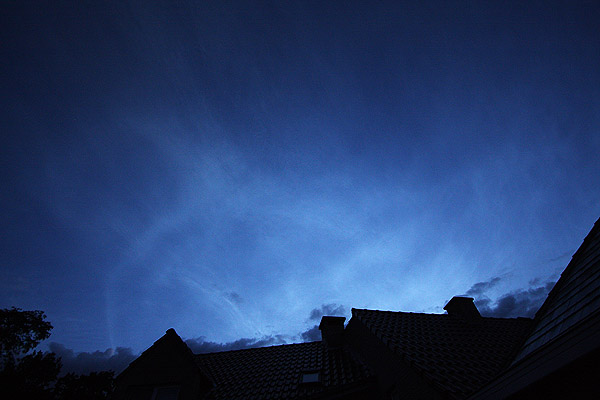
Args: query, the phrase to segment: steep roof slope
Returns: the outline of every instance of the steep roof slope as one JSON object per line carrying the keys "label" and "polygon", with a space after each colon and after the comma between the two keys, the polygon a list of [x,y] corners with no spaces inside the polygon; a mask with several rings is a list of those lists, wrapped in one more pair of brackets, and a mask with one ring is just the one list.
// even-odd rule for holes
{"label": "steep roof slope", "polygon": [[[289,399],[316,398],[332,392],[342,392],[368,386],[373,376],[369,368],[344,349],[330,349],[322,342],[303,343],[196,355],[196,360],[199,366],[214,383],[215,387],[208,394],[207,399]],[[304,372],[320,372],[320,383],[300,383]]]}
{"label": "steep roof slope", "polygon": [[503,399],[511,396],[524,397],[541,397],[540,393],[551,393],[551,396],[559,396],[558,391],[567,388],[568,396],[577,397],[575,390],[598,390],[597,380],[598,372],[597,358],[600,351],[600,218],[586,237],[534,318],[534,328],[524,343],[510,367],[479,391],[472,396],[473,399]]}
{"label": "steep roof slope", "polygon": [[455,398],[463,398],[486,383],[509,364],[532,327],[532,320],[525,318],[510,319],[481,317],[470,320],[446,314],[429,314],[353,309],[352,316],[360,321],[390,349],[427,378],[440,389]]}
{"label": "steep roof slope", "polygon": [[600,310],[600,219],[599,219],[574,255],[558,281],[535,316],[535,328],[527,340],[516,358],[515,363],[529,354],[555,339],[560,335]]}

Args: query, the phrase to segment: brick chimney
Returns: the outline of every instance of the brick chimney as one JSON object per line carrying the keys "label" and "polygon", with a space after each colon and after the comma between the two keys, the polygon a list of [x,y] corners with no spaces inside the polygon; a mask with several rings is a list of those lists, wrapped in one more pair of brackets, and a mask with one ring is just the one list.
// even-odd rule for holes
{"label": "brick chimney", "polygon": [[473,320],[481,317],[480,313],[474,303],[474,298],[468,297],[454,296],[444,307],[444,308],[450,316],[454,316],[462,318],[468,320]]}
{"label": "brick chimney", "polygon": [[342,346],[343,338],[344,327],[345,317],[327,316],[323,316],[320,323],[319,328],[321,332],[322,341],[325,343],[328,348],[333,349],[338,348]]}

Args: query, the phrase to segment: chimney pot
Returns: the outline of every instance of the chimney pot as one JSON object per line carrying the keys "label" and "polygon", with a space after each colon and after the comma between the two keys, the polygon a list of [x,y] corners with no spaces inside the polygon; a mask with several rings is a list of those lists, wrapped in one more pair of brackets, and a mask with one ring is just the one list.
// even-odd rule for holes
{"label": "chimney pot", "polygon": [[474,319],[482,317],[474,303],[474,299],[470,297],[454,296],[444,307],[448,314],[448,315],[460,317],[466,319]]}
{"label": "chimney pot", "polygon": [[328,348],[333,349],[341,347],[342,343],[344,328],[345,317],[327,316],[323,316],[320,323],[319,328],[321,332],[322,340]]}

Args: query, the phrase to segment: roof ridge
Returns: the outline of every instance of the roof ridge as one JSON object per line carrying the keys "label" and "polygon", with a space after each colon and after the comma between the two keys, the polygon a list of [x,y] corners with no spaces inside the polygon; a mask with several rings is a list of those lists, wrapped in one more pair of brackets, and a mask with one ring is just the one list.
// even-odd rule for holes
{"label": "roof ridge", "polygon": [[353,308],[350,310],[355,311],[367,311],[374,312],[391,313],[412,314],[433,315],[448,315],[445,313],[441,314],[431,313],[418,312],[406,311],[401,311],[385,310],[369,309]]}
{"label": "roof ridge", "polygon": [[[483,317],[474,322],[462,321],[447,314],[436,314],[356,309],[352,309],[354,318],[374,335],[380,343],[388,348],[401,360],[416,371],[428,382],[443,392],[451,391],[450,399],[476,390],[481,384],[482,378],[496,374],[508,364],[533,325],[533,319],[520,317],[514,318]],[[468,372],[473,359],[477,361],[477,378],[465,381],[457,378],[459,374]],[[511,352],[510,356],[501,356],[496,360],[484,361],[479,355],[491,350],[505,352]],[[482,330],[485,340],[475,343],[467,343],[468,332]],[[438,332],[445,326],[450,327],[442,339],[430,340],[439,336]],[[442,369],[438,360],[453,361]],[[399,341],[401,330],[403,340]],[[506,340],[498,341],[499,336]],[[505,327],[510,332],[505,332]]]}
{"label": "roof ridge", "polygon": [[267,349],[283,347],[290,346],[288,347],[294,346],[309,345],[317,343],[321,343],[323,341],[313,341],[309,342],[290,343],[262,346],[253,347],[238,349],[218,351],[209,352],[205,353],[193,353],[193,356],[197,357],[206,356],[217,354],[229,353],[238,352],[242,352],[261,349]]}
{"label": "roof ridge", "polygon": [[[362,309],[352,308],[352,311],[363,311],[384,313],[403,314],[419,315],[434,316],[448,316],[448,313],[427,313],[421,312],[399,311],[384,310],[368,309]],[[533,320],[533,318],[520,316],[516,317],[501,317],[485,316],[480,317],[487,320]]]}

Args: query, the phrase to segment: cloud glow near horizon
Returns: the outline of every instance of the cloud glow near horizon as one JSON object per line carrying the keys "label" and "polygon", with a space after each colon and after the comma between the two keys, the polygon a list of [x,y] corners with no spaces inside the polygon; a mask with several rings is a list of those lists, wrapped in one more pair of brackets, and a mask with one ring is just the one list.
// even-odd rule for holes
{"label": "cloud glow near horizon", "polygon": [[199,349],[229,349],[241,346],[299,341],[314,337],[312,310],[344,310],[348,318],[352,307],[437,313],[452,296],[476,292],[480,306],[493,315],[529,310],[542,299],[548,281],[556,280],[600,213],[600,58],[599,11],[580,4],[537,7],[516,4],[513,10],[470,2],[469,12],[441,3],[429,8],[383,2],[376,8],[364,4],[303,6],[289,1],[257,8],[235,5],[182,3],[176,7],[156,2],[126,2],[101,8],[12,9],[6,72],[9,93],[3,115],[9,136],[4,139],[3,210],[2,270],[9,283],[2,283],[0,306],[45,310],[55,328],[50,340],[70,361],[98,359],[105,365],[118,347],[118,363],[147,348],[170,327]]}

